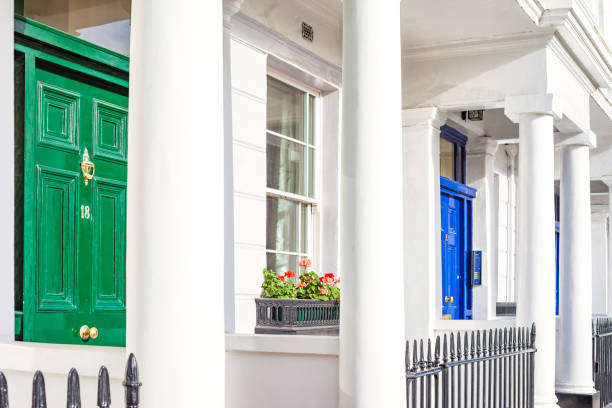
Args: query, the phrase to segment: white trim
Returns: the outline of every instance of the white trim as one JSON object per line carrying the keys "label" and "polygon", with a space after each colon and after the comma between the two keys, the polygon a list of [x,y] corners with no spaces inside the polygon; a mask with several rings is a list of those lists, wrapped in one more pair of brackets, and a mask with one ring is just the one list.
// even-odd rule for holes
{"label": "white trim", "polygon": [[267,75],[277,80],[295,88],[301,91],[306,93],[311,94],[318,98],[322,95],[322,91],[303,82],[283,72],[268,66],[267,69]]}
{"label": "white trim", "polygon": [[276,198],[281,198],[293,201],[310,205],[317,205],[317,200],[308,197],[279,190],[271,188],[266,188],[267,196],[278,197]]}
{"label": "white trim", "polygon": [[339,340],[338,336],[319,336],[297,335],[288,336],[284,335],[273,335],[267,334],[263,335],[251,334],[226,334],[226,352],[255,352],[270,353],[335,356],[339,356]]}
{"label": "white trim", "polygon": [[76,368],[81,376],[89,376],[94,377],[98,375],[99,367],[103,365],[108,368],[110,379],[122,379],[124,375],[126,356],[125,348],[115,347],[90,346],[21,342],[0,342],[0,370],[32,373],[37,370],[41,370],[45,374],[56,374],[67,375],[71,367]]}
{"label": "white trim", "polygon": [[[291,142],[294,142],[303,146],[308,147],[315,149],[317,148],[314,144],[310,144],[302,141],[282,134],[268,129],[266,129],[266,133],[273,135]],[[308,118],[306,118],[305,122],[307,123]],[[308,137],[306,133],[305,138],[307,138]],[[306,127],[308,126],[307,124]]]}
{"label": "white trim", "polygon": [[239,12],[232,17],[232,37],[248,45],[274,56],[279,60],[308,74],[316,81],[320,81],[322,86],[322,90],[326,91],[339,88],[341,86],[342,76],[341,68],[323,59],[310,51],[287,39],[283,36],[240,12]]}

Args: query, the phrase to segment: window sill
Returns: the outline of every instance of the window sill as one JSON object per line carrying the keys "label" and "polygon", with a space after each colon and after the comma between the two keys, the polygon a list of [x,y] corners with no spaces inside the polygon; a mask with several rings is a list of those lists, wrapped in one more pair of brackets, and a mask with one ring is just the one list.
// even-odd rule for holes
{"label": "window sill", "polygon": [[258,334],[226,334],[226,352],[250,352],[273,353],[339,356],[339,340],[338,336],[319,336],[297,335],[280,335]]}
{"label": "window sill", "polygon": [[72,367],[76,368],[81,376],[97,377],[100,365],[105,365],[108,369],[110,378],[122,380],[125,368],[125,348],[115,347],[90,346],[21,342],[0,342],[0,353],[1,369],[6,371],[33,372],[39,370],[46,374],[57,374],[66,375]]}

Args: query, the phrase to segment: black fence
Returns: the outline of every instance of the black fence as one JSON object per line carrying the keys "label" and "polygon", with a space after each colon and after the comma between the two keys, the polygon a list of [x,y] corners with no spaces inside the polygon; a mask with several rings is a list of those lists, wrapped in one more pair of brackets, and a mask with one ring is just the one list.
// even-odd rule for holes
{"label": "black fence", "polygon": [[535,336],[535,323],[530,330],[526,327],[464,332],[463,336],[459,333],[436,337],[432,352],[432,341],[427,339],[427,353],[425,354],[423,340],[413,342],[412,353],[408,341],[406,347],[406,382],[407,404],[409,408],[425,407],[429,408],[466,407],[526,407],[530,408],[534,406],[534,372]]}
{"label": "black fence", "polygon": [[592,338],[593,360],[593,378],[596,390],[600,392],[600,406],[605,407],[612,402],[612,318],[609,317],[593,318],[593,333]]}
{"label": "black fence", "polygon": [[[137,362],[134,355],[130,354],[127,363],[123,385],[125,389],[125,404],[127,408],[138,408],[139,404],[139,389],[142,384],[139,382]],[[111,398],[109,377],[107,368],[103,366],[99,369],[98,382],[97,406],[101,408],[107,408],[111,406]],[[72,368],[68,374],[67,395],[67,408],[81,408],[80,384],[79,377],[77,370]],[[32,399],[32,408],[47,408],[45,384],[43,375],[40,371],[36,371],[33,378]],[[6,378],[0,370],[0,408],[9,408],[8,393],[8,388]],[[86,404],[87,407],[92,404]]]}

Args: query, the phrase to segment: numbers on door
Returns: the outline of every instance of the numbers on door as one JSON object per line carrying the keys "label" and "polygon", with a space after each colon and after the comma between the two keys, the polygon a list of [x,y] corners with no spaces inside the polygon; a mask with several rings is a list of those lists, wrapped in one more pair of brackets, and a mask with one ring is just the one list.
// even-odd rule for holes
{"label": "numbers on door", "polygon": [[90,219],[90,207],[85,205],[81,205],[81,218],[84,219]]}

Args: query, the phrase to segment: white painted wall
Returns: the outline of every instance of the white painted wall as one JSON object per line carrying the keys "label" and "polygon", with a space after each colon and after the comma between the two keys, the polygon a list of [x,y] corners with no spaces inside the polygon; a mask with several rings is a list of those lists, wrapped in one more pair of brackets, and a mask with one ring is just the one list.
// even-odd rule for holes
{"label": "white painted wall", "polygon": [[234,230],[235,244],[234,251],[235,271],[233,296],[235,303],[235,331],[239,333],[253,333],[255,324],[255,313],[254,298],[260,294],[262,277],[261,270],[266,266],[265,251],[266,229],[266,131],[267,61],[266,54],[241,42],[232,40],[231,45],[232,109],[234,169]]}
{"label": "white painted wall", "polygon": [[0,188],[2,192],[0,199],[0,340],[10,341],[14,339],[14,247],[13,243],[14,235],[14,132],[13,125],[14,71],[13,54],[14,50],[13,27],[13,1],[4,1],[0,6],[0,121],[2,125],[0,133]]}
{"label": "white painted wall", "polygon": [[599,314],[607,314],[608,292],[608,214],[601,212],[593,212],[591,218],[592,256],[592,288],[593,292],[592,312],[594,315]]}

